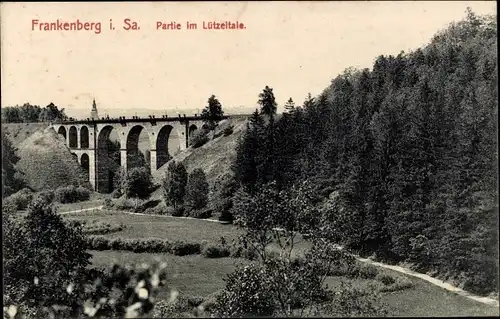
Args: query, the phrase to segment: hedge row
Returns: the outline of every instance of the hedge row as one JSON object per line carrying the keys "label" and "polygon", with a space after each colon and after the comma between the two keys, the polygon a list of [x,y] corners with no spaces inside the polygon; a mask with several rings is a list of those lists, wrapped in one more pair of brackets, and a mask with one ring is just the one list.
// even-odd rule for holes
{"label": "hedge row", "polygon": [[198,243],[190,243],[181,241],[171,242],[167,240],[153,238],[145,239],[127,239],[118,237],[116,238],[111,238],[95,235],[87,236],[87,249],[94,250],[121,250],[132,251],[138,253],[169,253],[180,256],[196,254],[201,254],[201,245]]}

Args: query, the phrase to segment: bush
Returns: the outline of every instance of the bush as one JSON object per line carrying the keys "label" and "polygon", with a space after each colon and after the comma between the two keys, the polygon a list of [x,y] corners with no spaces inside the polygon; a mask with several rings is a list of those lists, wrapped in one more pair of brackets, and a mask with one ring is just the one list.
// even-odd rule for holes
{"label": "bush", "polygon": [[156,238],[142,239],[127,239],[119,237],[112,238],[96,235],[87,235],[86,246],[88,250],[119,250],[132,251],[136,253],[169,253],[180,256],[196,254],[201,254],[201,245],[197,243],[191,243],[179,241],[172,243],[166,240]]}
{"label": "bush", "polygon": [[129,210],[135,211],[137,206],[137,209],[141,209],[140,208],[144,203],[144,201],[137,198],[133,199],[122,197],[114,201],[114,203],[113,207],[119,210]]}
{"label": "bush", "polygon": [[[412,288],[414,287],[414,283],[405,277],[401,276],[396,276],[396,278],[393,278],[393,282],[387,285],[384,281],[384,286],[379,289],[380,292],[391,292],[403,290]],[[385,282],[389,282],[391,280],[389,280]]]}
{"label": "bush", "polygon": [[15,206],[17,210],[25,210],[33,199],[33,193],[28,188],[24,188],[8,197],[4,200],[8,203],[10,202],[12,204],[8,204]]}
{"label": "bush", "polygon": [[90,193],[89,189],[86,188],[82,186],[80,186],[76,188],[76,194],[78,201],[85,201],[90,199]]}
{"label": "bush", "polygon": [[231,125],[227,127],[223,130],[223,135],[226,136],[228,136],[232,134],[234,130],[234,126],[232,125]]}
{"label": "bush", "polygon": [[152,179],[149,169],[146,167],[134,167],[128,171],[125,177],[123,184],[123,190],[127,197],[131,197],[143,199],[147,198],[150,194],[153,186]]}
{"label": "bush", "polygon": [[208,134],[208,130],[202,129],[201,129],[197,131],[189,138],[189,145],[194,148],[197,148],[202,146],[208,142],[209,140]]}
{"label": "bush", "polygon": [[203,209],[193,210],[189,212],[189,217],[191,217],[201,219],[207,219],[211,217],[212,217],[212,210],[208,208]]}
{"label": "bush", "polygon": [[173,255],[182,256],[194,254],[200,254],[201,250],[201,245],[197,243],[188,243],[180,241],[175,241],[172,245],[171,251]]}
{"label": "bush", "polygon": [[55,192],[52,190],[46,190],[39,193],[40,196],[44,196],[47,200],[50,203],[54,201],[55,197]]}
{"label": "bush", "polygon": [[209,317],[203,314],[210,314],[214,312],[216,308],[217,302],[218,299],[222,292],[222,290],[219,290],[205,297],[204,301],[199,305],[198,309],[199,309],[201,313],[201,317]]}
{"label": "bush", "polygon": [[259,264],[251,264],[244,266],[240,266],[232,273],[227,276],[226,287],[221,293],[216,302],[214,312],[217,317],[264,317],[273,316],[276,309],[273,294],[271,290],[271,284],[267,279],[267,277],[262,275],[265,271]]}
{"label": "bush", "polygon": [[380,273],[376,275],[375,280],[382,282],[385,286],[390,285],[396,282],[396,279],[390,275],[388,274]]}
{"label": "bush", "polygon": [[140,203],[134,210],[134,211],[138,213],[142,213],[147,210],[151,210],[158,206],[158,205],[160,202],[160,200],[148,200]]}
{"label": "bush", "polygon": [[17,211],[17,204],[11,199],[7,198],[3,200],[2,207],[2,214],[9,215],[15,214]]}
{"label": "bush", "polygon": [[208,245],[202,248],[202,255],[207,258],[222,258],[229,257],[230,255],[230,248],[224,245]]}
{"label": "bush", "polygon": [[358,275],[360,278],[367,279],[373,279],[377,276],[379,271],[378,270],[376,266],[369,264],[361,264],[358,269]]}
{"label": "bush", "polygon": [[72,203],[89,200],[90,196],[90,191],[82,186],[76,187],[73,185],[69,185],[71,186],[61,187],[56,189],[54,195],[54,199],[59,202],[64,204],[65,203]]}
{"label": "bush", "polygon": [[121,190],[122,189],[116,189],[111,193],[111,197],[114,198],[121,198],[119,197],[123,196],[123,194]]}
{"label": "bush", "polygon": [[332,296],[332,300],[326,310],[328,316],[337,317],[343,317],[347,316],[352,317],[370,317],[385,316],[387,313],[387,305],[380,302],[380,297],[373,288],[363,290],[358,288],[353,287],[349,284],[342,282],[339,290],[336,290]]}
{"label": "bush", "polygon": [[184,211],[186,210],[182,207],[177,207],[179,208],[170,208],[170,210],[171,216],[178,217],[184,216]]}
{"label": "bush", "polygon": [[111,208],[113,207],[113,203],[111,199],[110,198],[106,198],[103,203],[103,206],[107,208]]}

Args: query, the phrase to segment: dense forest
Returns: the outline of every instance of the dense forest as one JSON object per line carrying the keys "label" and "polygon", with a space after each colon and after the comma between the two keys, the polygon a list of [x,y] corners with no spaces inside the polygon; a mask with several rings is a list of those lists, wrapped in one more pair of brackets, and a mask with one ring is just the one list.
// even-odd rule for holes
{"label": "dense forest", "polygon": [[234,171],[237,181],[249,195],[258,193],[264,184],[274,181],[277,188],[286,189],[307,179],[315,185],[318,202],[336,230],[337,240],[349,249],[390,262],[409,262],[418,270],[460,283],[463,288],[480,293],[489,293],[498,287],[498,207],[496,194],[497,182],[497,28],[495,16],[477,16],[469,10],[466,18],[437,33],[428,45],[412,52],[376,58],[372,69],[349,69],[332,80],[331,84],[317,97],[308,97],[302,106],[294,106],[292,99],[287,102],[287,112],[280,116],[276,115],[276,102],[271,88],[266,87],[260,97],[261,111],[253,114],[249,128],[239,144]]}
{"label": "dense forest", "polygon": [[26,103],[21,106],[10,106],[2,107],[1,112],[2,123],[23,123],[46,122],[58,120],[65,120],[69,117],[65,114],[65,108],[60,109],[52,103],[43,108],[37,105],[31,105],[30,103]]}

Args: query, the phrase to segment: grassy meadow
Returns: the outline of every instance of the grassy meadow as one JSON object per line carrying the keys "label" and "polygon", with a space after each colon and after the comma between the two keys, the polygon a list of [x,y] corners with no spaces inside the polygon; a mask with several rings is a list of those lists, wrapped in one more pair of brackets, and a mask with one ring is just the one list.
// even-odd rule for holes
{"label": "grassy meadow", "polygon": [[[172,288],[183,295],[205,297],[223,288],[226,275],[232,272],[238,264],[244,264],[250,262],[244,259],[234,258],[206,258],[202,255],[175,256],[170,254],[156,253],[137,253],[126,251],[104,250],[106,251],[90,251],[92,255],[92,267],[107,267],[115,263],[123,265],[129,264],[133,265],[162,261],[167,263],[168,275],[168,286],[163,288],[158,295],[158,299],[167,299]],[[102,210],[98,211],[88,211],[64,215],[64,219],[124,225],[123,230],[104,235],[111,238],[118,237],[133,239],[159,238],[173,241],[180,240],[192,242],[198,242],[205,241],[215,243],[219,241],[222,235],[229,242],[237,237],[240,231],[234,226],[200,220],[186,219],[167,216],[162,217],[154,216],[133,215],[111,210]],[[385,274],[411,282],[408,288],[394,291],[380,291],[381,300],[388,306],[390,316],[491,316],[498,315],[498,308],[480,303],[454,294],[417,278],[409,277],[387,269],[380,269],[378,274]],[[327,278],[326,284],[333,289],[340,286],[341,282],[349,282],[356,287],[363,289],[373,286],[377,289],[383,288],[384,284],[374,278],[368,279],[333,276]],[[297,247],[297,254],[308,246],[307,241],[299,240]]]}

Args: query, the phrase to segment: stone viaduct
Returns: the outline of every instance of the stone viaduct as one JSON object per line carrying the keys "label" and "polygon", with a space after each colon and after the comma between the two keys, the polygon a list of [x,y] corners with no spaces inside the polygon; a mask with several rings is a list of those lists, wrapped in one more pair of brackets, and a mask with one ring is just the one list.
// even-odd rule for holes
{"label": "stone viaduct", "polygon": [[[189,139],[195,131],[203,127],[203,122],[199,116],[182,116],[168,117],[156,118],[152,115],[148,118],[141,118],[137,117],[129,118],[122,117],[114,119],[105,118],[97,119],[77,120],[54,123],[50,125],[56,132],[64,137],[68,147],[80,164],[88,173],[89,182],[97,192],[111,192],[112,178],[108,154],[108,141],[112,131],[116,132],[120,145],[120,154],[119,165],[127,170],[127,162],[132,154],[138,151],[140,133],[145,131],[149,139],[150,161],[150,167],[152,172],[160,168],[170,159],[169,144],[176,144],[178,149],[183,150],[189,146]],[[230,117],[224,115],[224,119]]]}

